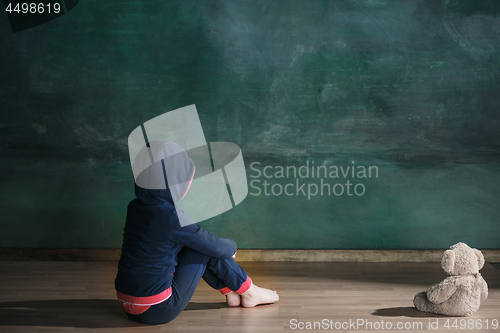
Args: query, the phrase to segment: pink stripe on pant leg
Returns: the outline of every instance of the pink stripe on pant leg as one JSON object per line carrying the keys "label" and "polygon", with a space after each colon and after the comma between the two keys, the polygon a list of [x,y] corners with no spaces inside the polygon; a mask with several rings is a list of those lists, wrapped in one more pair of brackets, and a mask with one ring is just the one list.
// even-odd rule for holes
{"label": "pink stripe on pant leg", "polygon": [[236,293],[240,294],[240,295],[245,293],[252,285],[252,281],[248,275],[247,278],[247,279],[236,292]]}
{"label": "pink stripe on pant leg", "polygon": [[233,292],[232,291],[229,287],[224,287],[226,288],[223,288],[219,290],[223,295],[227,295]]}

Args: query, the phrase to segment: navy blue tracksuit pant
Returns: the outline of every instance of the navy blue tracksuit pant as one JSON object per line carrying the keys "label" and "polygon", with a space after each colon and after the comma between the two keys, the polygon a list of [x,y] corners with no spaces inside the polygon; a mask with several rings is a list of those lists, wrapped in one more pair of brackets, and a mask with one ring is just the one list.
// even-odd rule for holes
{"label": "navy blue tracksuit pant", "polygon": [[174,274],[172,286],[172,294],[169,299],[159,304],[153,305],[143,313],[137,315],[126,313],[131,319],[140,322],[151,324],[163,324],[172,321],[185,309],[193,295],[200,279],[203,278],[205,282],[213,288],[222,292],[229,290],[235,291],[241,294],[247,290],[251,285],[251,281],[244,270],[237,264],[233,258],[223,259],[212,257],[196,251],[184,246],[178,256],[178,263]]}

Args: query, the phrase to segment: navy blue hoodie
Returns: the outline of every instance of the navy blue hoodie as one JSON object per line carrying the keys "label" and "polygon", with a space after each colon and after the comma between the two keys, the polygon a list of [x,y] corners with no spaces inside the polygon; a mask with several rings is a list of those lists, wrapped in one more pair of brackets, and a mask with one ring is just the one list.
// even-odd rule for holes
{"label": "navy blue hoodie", "polygon": [[[218,237],[193,223],[183,227],[180,226],[178,214],[184,214],[183,221],[188,217],[180,208],[176,209],[174,204],[185,196],[194,176],[195,168],[191,159],[181,147],[174,143],[167,141],[157,141],[150,143],[151,148],[143,147],[149,149],[151,158],[156,162],[148,169],[162,172],[166,189],[146,189],[138,186],[136,178],[135,193],[137,198],[131,201],[128,206],[121,256],[118,265],[118,272],[115,281],[115,289],[122,294],[138,297],[142,297],[156,295],[168,289],[171,285],[177,263],[177,255],[183,245],[202,253],[218,258],[230,258],[236,251],[236,243],[231,239]],[[179,188],[178,184],[186,184]],[[168,188],[169,183],[173,189]]]}

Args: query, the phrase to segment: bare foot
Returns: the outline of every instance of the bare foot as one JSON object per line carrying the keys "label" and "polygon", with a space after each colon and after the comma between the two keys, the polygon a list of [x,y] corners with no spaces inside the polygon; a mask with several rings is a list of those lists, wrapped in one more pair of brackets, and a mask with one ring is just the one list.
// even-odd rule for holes
{"label": "bare foot", "polygon": [[227,305],[231,307],[235,307],[240,305],[241,301],[240,295],[235,292],[231,292],[230,294],[226,295],[226,299]]}
{"label": "bare foot", "polygon": [[256,285],[252,284],[248,291],[241,295],[241,305],[244,307],[254,307],[260,304],[268,304],[273,303],[279,300],[278,294],[274,291],[256,286]]}

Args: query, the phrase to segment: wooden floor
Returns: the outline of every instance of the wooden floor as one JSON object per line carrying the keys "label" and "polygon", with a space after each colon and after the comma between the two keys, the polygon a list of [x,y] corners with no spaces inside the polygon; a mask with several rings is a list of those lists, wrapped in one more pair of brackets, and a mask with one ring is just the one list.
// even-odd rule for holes
{"label": "wooden floor", "polygon": [[[444,327],[448,318],[450,327],[456,318],[429,314],[416,311],[412,304],[413,296],[433,283],[441,281],[445,276],[438,262],[410,263],[345,263],[247,262],[241,263],[257,285],[277,290],[280,295],[280,301],[273,305],[260,306],[252,309],[226,307],[223,295],[210,289],[202,280],[187,309],[175,320],[169,324],[153,326],[144,325],[130,321],[123,313],[115,296],[113,282],[116,271],[116,262],[0,262],[0,332],[148,332],[152,331],[183,332],[268,332],[297,331],[294,324],[311,322],[332,321],[331,331],[335,331],[335,323],[358,322],[361,326],[352,326],[341,331],[363,331],[370,328],[369,321],[373,330],[392,324],[392,330],[377,329],[377,331],[394,331],[398,322],[413,326],[409,331],[428,330],[434,332],[446,331],[460,332],[460,321],[457,329]],[[481,272],[489,286],[490,294],[477,313],[471,318],[482,323],[482,329],[464,329],[468,332],[500,332],[500,327],[496,329],[486,329],[486,319],[490,325],[493,319],[500,321],[500,270],[487,263]],[[431,324],[438,325],[438,329],[430,329]]]}

